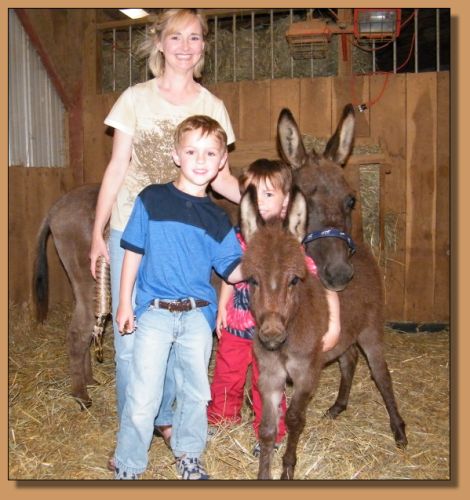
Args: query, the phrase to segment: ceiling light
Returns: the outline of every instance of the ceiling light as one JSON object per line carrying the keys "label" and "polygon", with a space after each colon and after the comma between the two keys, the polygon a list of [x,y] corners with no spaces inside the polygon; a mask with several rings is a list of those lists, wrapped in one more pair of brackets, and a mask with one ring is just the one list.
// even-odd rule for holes
{"label": "ceiling light", "polygon": [[119,9],[122,13],[129,17],[133,19],[137,19],[145,17],[149,15],[149,13],[142,9]]}

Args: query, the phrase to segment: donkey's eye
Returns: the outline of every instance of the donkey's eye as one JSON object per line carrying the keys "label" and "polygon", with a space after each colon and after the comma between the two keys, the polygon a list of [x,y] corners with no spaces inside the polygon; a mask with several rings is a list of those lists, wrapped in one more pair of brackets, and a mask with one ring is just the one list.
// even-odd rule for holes
{"label": "donkey's eye", "polygon": [[290,282],[289,285],[292,286],[296,285],[300,280],[301,279],[297,276],[294,276]]}
{"label": "donkey's eye", "polygon": [[353,209],[356,203],[356,198],[353,196],[348,196],[346,200],[346,207],[350,209],[351,210]]}
{"label": "donkey's eye", "polygon": [[258,286],[259,282],[258,284],[258,281],[252,276],[250,277],[246,280],[248,284],[254,286]]}

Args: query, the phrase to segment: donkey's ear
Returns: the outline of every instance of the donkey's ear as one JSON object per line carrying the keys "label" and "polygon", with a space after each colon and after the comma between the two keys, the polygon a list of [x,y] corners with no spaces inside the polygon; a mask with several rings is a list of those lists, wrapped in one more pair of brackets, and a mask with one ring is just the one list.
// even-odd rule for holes
{"label": "donkey's ear", "polygon": [[241,232],[244,240],[248,243],[259,227],[264,224],[264,222],[259,213],[257,203],[257,195],[255,186],[250,185],[247,189],[242,198],[240,204],[240,210]]}
{"label": "donkey's ear", "polygon": [[304,196],[298,187],[294,186],[291,195],[286,217],[284,221],[284,224],[289,230],[301,243],[304,238],[306,233],[307,221],[307,204]]}
{"label": "donkey's ear", "polygon": [[278,120],[277,129],[277,135],[279,143],[279,148],[281,156],[293,169],[298,169],[304,164],[307,158],[307,154],[301,136],[298,126],[292,114],[289,109],[285,108],[281,110]]}
{"label": "donkey's ear", "polygon": [[324,157],[333,161],[340,165],[344,165],[352,149],[355,131],[355,114],[352,104],[348,104],[344,108],[341,119],[335,132],[328,142],[325,149]]}

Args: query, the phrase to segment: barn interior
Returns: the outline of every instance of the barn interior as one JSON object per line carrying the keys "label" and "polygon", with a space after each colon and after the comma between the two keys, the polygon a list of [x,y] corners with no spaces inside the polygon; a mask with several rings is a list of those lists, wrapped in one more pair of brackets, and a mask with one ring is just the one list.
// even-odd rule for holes
{"label": "barn interior", "polygon": [[[334,130],[345,104],[354,103],[357,123],[355,146],[344,173],[357,193],[353,238],[368,242],[382,270],[385,293],[387,355],[400,407],[409,426],[410,446],[406,452],[397,452],[388,428],[387,415],[363,359],[356,376],[350,410],[335,422],[320,418],[334,397],[338,381],[337,367],[327,369],[308,416],[308,437],[303,444],[298,478],[314,480],[363,479],[447,480],[450,476],[449,410],[450,238],[450,9],[400,9],[394,32],[371,38],[355,36],[355,9],[204,9],[209,21],[208,52],[201,83],[225,102],[237,139],[228,159],[236,175],[257,157],[277,158],[276,123],[280,110],[288,106],[298,121],[306,143],[320,151]],[[111,154],[112,132],[102,122],[123,89],[151,77],[145,61],[139,60],[134,52],[160,9],[147,9],[150,16],[132,21],[118,9],[41,9],[17,8],[9,11],[10,61],[31,57],[28,79],[15,80],[12,68],[9,72],[9,283],[10,479],[110,479],[105,463],[116,431],[112,334],[108,324],[105,342],[105,362],[93,364],[100,384],[93,388],[93,406],[83,412],[69,395],[65,333],[73,305],[73,292],[53,245],[49,241],[50,317],[44,325],[36,324],[32,308],[32,276],[38,227],[50,207],[64,193],[83,184],[100,182]],[[222,429],[208,448],[206,460],[218,479],[255,479],[257,462],[251,455],[250,405],[248,392],[243,424],[234,429]],[[147,479],[175,479],[170,452],[155,439]],[[300,52],[285,36],[290,28],[299,23],[308,22],[313,29]],[[29,108],[21,109],[14,104],[24,100],[28,94]],[[27,355],[33,360],[26,368],[20,361]],[[23,119],[30,125],[25,135],[20,127]]]}

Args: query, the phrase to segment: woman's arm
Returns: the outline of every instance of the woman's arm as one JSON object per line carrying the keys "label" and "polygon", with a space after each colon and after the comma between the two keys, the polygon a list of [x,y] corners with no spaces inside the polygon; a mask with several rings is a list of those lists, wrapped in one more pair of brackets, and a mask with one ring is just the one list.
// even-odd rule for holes
{"label": "woman's arm", "polygon": [[103,177],[97,202],[95,219],[92,236],[92,242],[89,256],[91,261],[90,268],[92,275],[96,280],[96,263],[99,256],[103,255],[109,264],[109,256],[106,244],[103,238],[103,233],[110,216],[113,205],[126,174],[128,168],[132,150],[132,136],[115,129],[113,144],[112,155]]}
{"label": "woman's arm", "polygon": [[236,177],[232,175],[229,166],[229,162],[227,158],[226,163],[215,179],[212,181],[211,186],[217,193],[223,196],[227,199],[233,202],[239,204],[241,196],[238,181]]}

